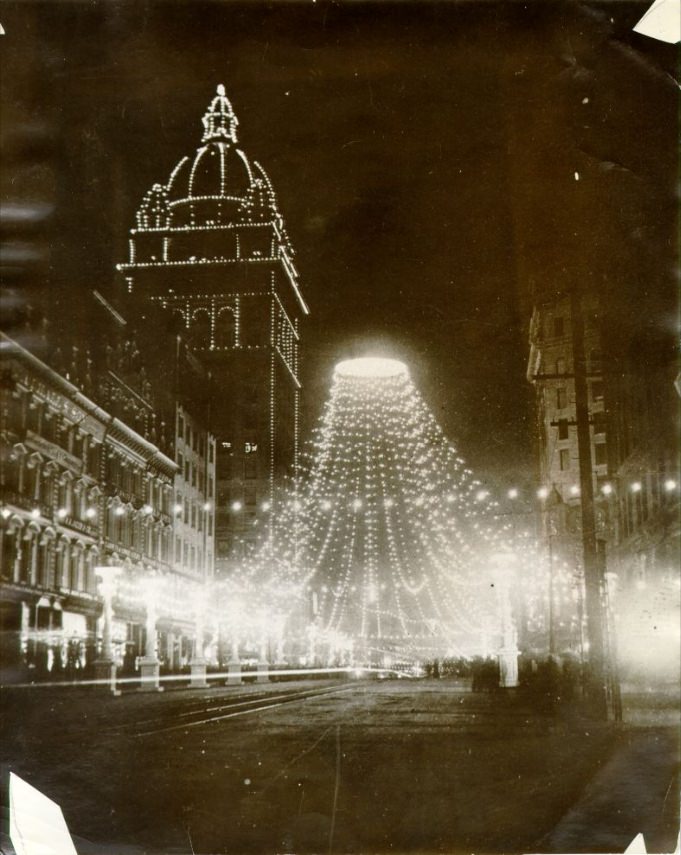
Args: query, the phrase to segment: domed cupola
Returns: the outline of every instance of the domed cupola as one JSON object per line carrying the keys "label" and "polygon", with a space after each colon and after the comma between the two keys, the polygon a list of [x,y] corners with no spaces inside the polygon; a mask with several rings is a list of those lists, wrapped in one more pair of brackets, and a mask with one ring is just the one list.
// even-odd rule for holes
{"label": "domed cupola", "polygon": [[168,227],[170,223],[170,211],[167,191],[166,187],[157,183],[147,192],[141,205],[136,214],[137,225],[139,229],[163,229]]}
{"label": "domed cupola", "polygon": [[236,147],[238,122],[223,86],[219,84],[217,91],[202,119],[204,129],[202,143],[193,157],[186,157],[181,160],[171,174],[167,186],[171,217],[171,226],[176,227],[195,227],[227,225],[238,221],[242,200],[247,197],[254,182],[254,175],[248,159],[243,151]]}
{"label": "domed cupola", "polygon": [[202,141],[204,143],[216,140],[228,141],[233,143],[237,143],[236,131],[238,120],[226,95],[224,85],[218,84],[217,92],[202,120],[205,129]]}

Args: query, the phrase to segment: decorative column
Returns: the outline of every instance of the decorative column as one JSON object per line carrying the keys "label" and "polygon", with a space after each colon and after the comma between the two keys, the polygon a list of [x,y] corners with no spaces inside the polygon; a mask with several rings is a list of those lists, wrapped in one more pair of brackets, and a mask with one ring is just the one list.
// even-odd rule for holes
{"label": "decorative column", "polygon": [[257,672],[256,683],[268,683],[270,680],[269,673],[268,650],[267,652],[268,643],[266,638],[263,638],[260,643],[259,656],[259,660],[257,664]]}
{"label": "decorative column", "polygon": [[94,662],[95,678],[104,689],[116,697],[122,693],[116,687],[116,665],[113,658],[112,641],[113,601],[116,580],[122,572],[122,568],[115,566],[96,566],[94,570],[100,594],[103,600],[102,627],[102,645],[100,655]]}
{"label": "decorative column", "polygon": [[194,601],[195,625],[195,635],[193,651],[193,655],[190,664],[191,674],[190,683],[190,687],[195,688],[205,688],[209,685],[206,680],[206,661],[204,655],[204,628],[205,612],[207,604],[207,597],[204,587],[197,594]]}
{"label": "decorative column", "polygon": [[283,635],[279,635],[277,639],[276,645],[276,649],[275,660],[277,665],[282,665],[286,664],[285,649],[285,643]]}
{"label": "decorative column", "polygon": [[501,628],[501,644],[497,653],[500,673],[499,686],[503,688],[512,688],[518,686],[518,661],[519,651],[517,645],[517,632],[513,620],[510,591],[512,568],[516,558],[514,554],[510,553],[498,553],[493,556],[493,574],[499,605]]}
{"label": "decorative column", "polygon": [[156,577],[151,577],[145,580],[144,588],[146,605],[146,635],[145,656],[140,659],[141,681],[140,691],[163,691],[159,684],[160,670],[160,664],[157,654],[157,631],[156,627],[157,615],[157,605],[160,579]]}
{"label": "decorative column", "polygon": [[228,663],[228,677],[225,685],[237,685],[242,683],[241,668],[241,663],[239,657],[239,642],[235,635],[231,642],[231,657]]}

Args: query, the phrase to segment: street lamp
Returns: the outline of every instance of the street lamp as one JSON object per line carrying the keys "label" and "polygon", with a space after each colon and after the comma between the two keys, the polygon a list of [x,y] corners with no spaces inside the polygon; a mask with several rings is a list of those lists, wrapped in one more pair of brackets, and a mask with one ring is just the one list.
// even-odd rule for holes
{"label": "street lamp", "polygon": [[516,555],[511,552],[500,552],[492,555],[493,575],[499,606],[501,621],[501,645],[497,653],[500,673],[499,686],[505,688],[511,688],[518,686],[518,662],[517,631],[513,619],[510,592],[511,575],[516,561]]}
{"label": "street lamp", "polygon": [[101,656],[94,662],[95,672],[95,679],[102,682],[103,686],[115,696],[119,696],[121,691],[116,688],[116,665],[113,658],[112,641],[113,598],[117,579],[123,571],[121,567],[113,566],[96,566],[94,569],[99,591],[103,601],[102,626],[102,641]]}
{"label": "street lamp", "polygon": [[142,586],[144,591],[146,606],[146,634],[145,655],[140,660],[141,682],[140,691],[163,691],[159,684],[160,672],[160,664],[157,654],[157,632],[156,625],[159,593],[162,581],[160,577],[150,576],[145,579]]}
{"label": "street lamp", "polygon": [[226,610],[230,639],[231,655],[227,664],[228,674],[226,685],[237,685],[242,683],[241,664],[239,656],[239,631],[241,628],[241,618],[244,607],[240,600],[234,599],[230,601]]}
{"label": "street lamp", "polygon": [[191,677],[190,678],[190,686],[193,688],[205,688],[209,685],[206,680],[206,660],[204,656],[204,627],[205,613],[208,599],[206,590],[203,585],[195,594],[194,599],[195,629],[195,634],[193,654],[190,664]]}
{"label": "street lamp", "polygon": [[258,642],[259,652],[259,658],[257,664],[257,673],[256,682],[261,683],[265,683],[269,682],[269,678],[268,643],[268,633],[270,626],[269,617],[266,610],[262,608],[257,617],[257,625],[259,629],[259,638]]}

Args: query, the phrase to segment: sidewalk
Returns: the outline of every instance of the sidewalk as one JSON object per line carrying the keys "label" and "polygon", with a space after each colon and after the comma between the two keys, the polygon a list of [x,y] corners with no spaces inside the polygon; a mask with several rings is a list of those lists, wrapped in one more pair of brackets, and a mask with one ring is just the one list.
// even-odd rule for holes
{"label": "sidewalk", "polygon": [[679,732],[678,727],[642,728],[625,724],[617,748],[587,786],[579,799],[554,828],[538,845],[537,853],[622,853],[638,833],[643,833],[648,853],[675,852],[677,846],[679,827]]}

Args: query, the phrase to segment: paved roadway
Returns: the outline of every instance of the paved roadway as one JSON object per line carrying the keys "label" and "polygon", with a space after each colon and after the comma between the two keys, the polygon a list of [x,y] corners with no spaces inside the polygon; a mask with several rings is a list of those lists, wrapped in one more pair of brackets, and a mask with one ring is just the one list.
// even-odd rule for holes
{"label": "paved roadway", "polygon": [[[373,852],[466,853],[540,851],[622,851],[639,830],[647,833],[650,848],[675,836],[672,810],[676,793],[673,755],[677,740],[672,728],[645,731],[657,765],[645,785],[648,810],[613,812],[611,785],[596,786],[612,767],[620,777],[633,736],[566,716],[539,715],[517,697],[465,694],[444,681],[314,681],[125,695],[115,700],[78,688],[11,690],[4,692],[3,787],[10,768],[60,803],[73,833],[98,845],[79,844],[82,853],[168,853]],[[637,800],[636,787],[626,798]],[[591,813],[582,806],[585,793]],[[569,838],[571,849],[560,848]]]}

